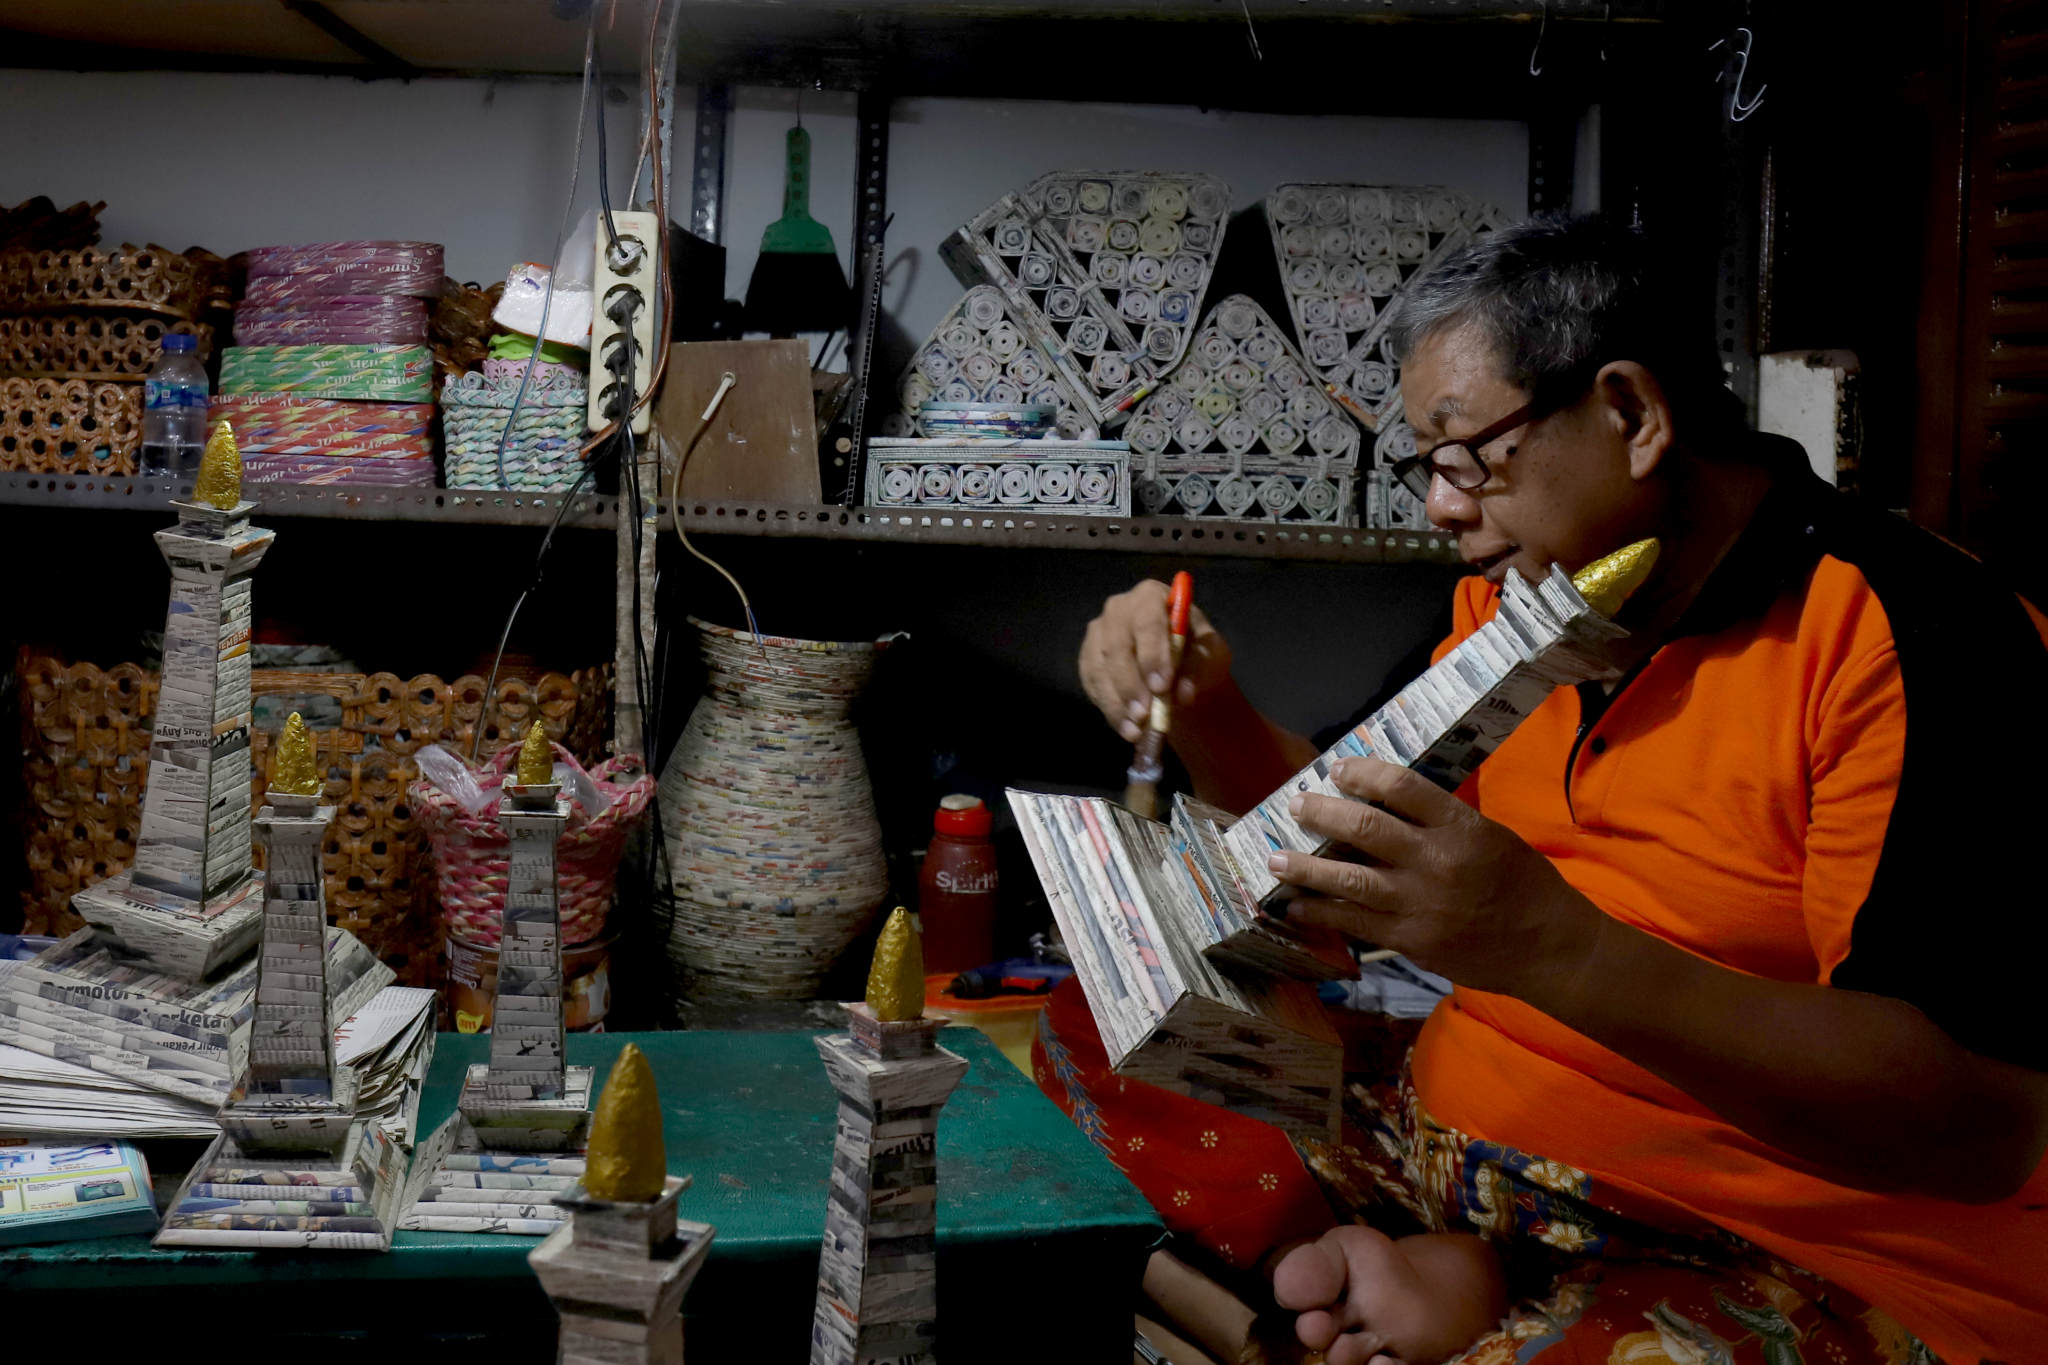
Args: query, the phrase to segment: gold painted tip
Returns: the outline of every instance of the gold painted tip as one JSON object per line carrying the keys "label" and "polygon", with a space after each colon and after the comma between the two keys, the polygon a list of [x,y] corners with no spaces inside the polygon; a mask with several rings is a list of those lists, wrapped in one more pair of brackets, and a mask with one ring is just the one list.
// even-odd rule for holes
{"label": "gold painted tip", "polygon": [[552,782],[553,752],[542,722],[536,719],[524,739],[517,761],[515,781],[520,785],[540,785]]}
{"label": "gold painted tip", "polygon": [[922,1018],[924,1006],[924,971],[921,938],[910,914],[905,908],[899,907],[890,914],[878,940],[866,988],[866,1003],[879,1020],[897,1022]]}
{"label": "gold painted tip", "polygon": [[667,1170],[660,1103],[651,1066],[639,1048],[629,1041],[621,1050],[600,1095],[589,1132],[583,1183],[586,1192],[594,1198],[618,1202],[651,1202],[664,1192]]}
{"label": "gold painted tip", "polygon": [[318,796],[324,785],[316,768],[312,738],[299,713],[293,712],[289,717],[276,743],[270,790],[284,795]]}
{"label": "gold painted tip", "polygon": [[1654,537],[1629,545],[1586,566],[1572,576],[1573,585],[1591,608],[1602,615],[1612,617],[1648,577],[1658,558],[1662,543]]}
{"label": "gold painted tip", "polygon": [[242,462],[231,424],[224,419],[217,425],[204,447],[192,499],[222,510],[232,510],[241,500]]}

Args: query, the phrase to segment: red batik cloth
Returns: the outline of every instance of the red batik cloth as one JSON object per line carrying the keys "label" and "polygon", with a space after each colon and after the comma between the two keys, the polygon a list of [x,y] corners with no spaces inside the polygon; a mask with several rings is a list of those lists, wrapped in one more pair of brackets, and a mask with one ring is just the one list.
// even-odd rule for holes
{"label": "red batik cloth", "polygon": [[1139,1188],[1169,1227],[1235,1267],[1249,1268],[1276,1245],[1317,1237],[1337,1221],[1285,1134],[1270,1125],[1112,1073],[1078,981],[1072,978],[1056,989],[1042,1013],[1032,1051],[1034,1075],[1040,1087]]}

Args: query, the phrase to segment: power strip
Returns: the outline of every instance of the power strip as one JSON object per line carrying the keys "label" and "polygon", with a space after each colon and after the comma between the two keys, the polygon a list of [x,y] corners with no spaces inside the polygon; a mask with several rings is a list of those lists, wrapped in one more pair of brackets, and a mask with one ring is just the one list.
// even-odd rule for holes
{"label": "power strip", "polygon": [[[658,279],[658,216],[643,212],[617,212],[611,215],[619,243],[616,252],[600,218],[595,246],[594,299],[591,340],[592,367],[589,385],[588,426],[597,431],[617,418],[628,379],[635,398],[644,393],[653,370]],[[650,403],[633,414],[629,428],[635,436],[648,433],[652,408]],[[632,374],[627,375],[627,336],[631,336]]]}

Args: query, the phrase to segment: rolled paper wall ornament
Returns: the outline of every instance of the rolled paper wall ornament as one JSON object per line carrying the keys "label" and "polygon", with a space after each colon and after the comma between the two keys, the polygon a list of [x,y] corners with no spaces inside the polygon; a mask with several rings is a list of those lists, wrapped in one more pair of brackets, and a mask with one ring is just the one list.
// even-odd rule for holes
{"label": "rolled paper wall ornament", "polygon": [[315,765],[312,737],[298,712],[292,712],[289,717],[277,743],[269,789],[273,792],[294,796],[318,796],[324,786]]}
{"label": "rolled paper wall ornament", "polygon": [[553,751],[542,722],[536,719],[524,739],[517,761],[516,780],[519,785],[544,785],[553,781]]}
{"label": "rolled paper wall ornament", "polygon": [[667,1174],[661,1110],[651,1065],[637,1046],[628,1042],[619,1054],[598,1102],[590,1133],[583,1186],[590,1197],[618,1202],[647,1202],[663,1194]]}
{"label": "rolled paper wall ornament", "polygon": [[216,425],[204,448],[193,492],[193,499],[224,511],[232,510],[241,500],[241,458],[232,427],[224,420]]}
{"label": "rolled paper wall ornament", "polygon": [[1629,545],[1589,564],[1572,576],[1573,586],[1590,607],[1604,616],[1612,617],[1648,577],[1659,556],[1662,542],[1653,537]]}
{"label": "rolled paper wall ornament", "polygon": [[879,1021],[900,1022],[922,1017],[924,998],[921,938],[908,910],[899,906],[891,914],[879,936],[866,988],[866,1004]]}

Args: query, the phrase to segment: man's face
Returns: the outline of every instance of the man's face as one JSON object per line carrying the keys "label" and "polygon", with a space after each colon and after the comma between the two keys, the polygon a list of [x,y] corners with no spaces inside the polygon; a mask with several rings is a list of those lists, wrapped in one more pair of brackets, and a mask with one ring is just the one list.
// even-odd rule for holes
{"label": "man's face", "polygon": [[[1498,584],[1510,565],[1533,582],[1558,563],[1571,572],[1635,538],[1649,512],[1649,491],[1630,474],[1629,427],[1614,407],[1591,392],[1576,403],[1503,434],[1478,451],[1492,476],[1476,490],[1458,491],[1441,477],[1434,479],[1426,508],[1432,523],[1456,536],[1462,559]],[[1529,395],[1500,377],[1492,348],[1475,326],[1454,324],[1423,341],[1404,364],[1401,378],[1406,416],[1423,451],[1443,441],[1478,433],[1529,402]]]}

